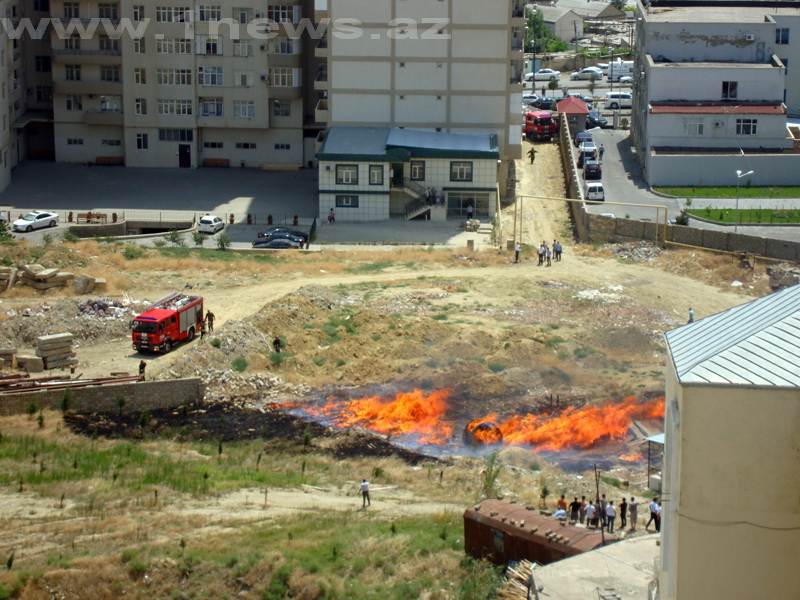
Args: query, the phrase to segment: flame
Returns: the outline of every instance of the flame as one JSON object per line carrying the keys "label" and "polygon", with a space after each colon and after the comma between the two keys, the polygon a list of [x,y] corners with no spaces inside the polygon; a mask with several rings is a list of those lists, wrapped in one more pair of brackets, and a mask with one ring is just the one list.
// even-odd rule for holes
{"label": "flame", "polygon": [[452,434],[452,427],[444,421],[448,407],[447,400],[451,394],[450,389],[437,390],[428,394],[416,389],[411,392],[399,393],[393,398],[374,396],[344,402],[329,398],[325,406],[318,408],[306,407],[307,414],[323,419],[340,428],[353,427],[362,427],[380,433],[394,436],[413,435],[421,444],[444,444]]}
{"label": "flame", "polygon": [[464,442],[473,446],[500,444],[503,442],[502,432],[494,422],[496,415],[490,415],[485,419],[476,419],[467,424],[465,428]]}
{"label": "flame", "polygon": [[628,462],[632,462],[636,461],[643,460],[643,455],[641,454],[629,455],[624,453],[619,456],[620,460]]}
{"label": "flame", "polygon": [[[640,404],[635,397],[629,397],[619,403],[607,403],[601,406],[586,406],[579,408],[567,408],[559,412],[557,416],[537,415],[530,414],[513,416],[498,424],[504,443],[514,445],[533,445],[538,450],[558,450],[570,447],[577,448],[588,448],[605,439],[618,440],[624,439],[633,419],[651,419],[665,416],[663,397]],[[488,417],[479,420],[492,420]]]}

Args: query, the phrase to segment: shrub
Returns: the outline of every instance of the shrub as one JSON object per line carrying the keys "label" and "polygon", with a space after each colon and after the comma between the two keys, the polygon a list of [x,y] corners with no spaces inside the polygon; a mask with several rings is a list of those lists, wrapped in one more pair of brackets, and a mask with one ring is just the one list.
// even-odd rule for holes
{"label": "shrub", "polygon": [[65,232],[63,236],[63,240],[70,243],[74,243],[78,241],[80,238],[76,235],[68,231],[66,232]]}
{"label": "shrub", "polygon": [[320,367],[326,362],[326,358],[324,357],[314,357],[313,359],[312,357],[312,361],[316,366]]}
{"label": "shrub", "polygon": [[213,338],[210,343],[212,347],[217,348],[219,348],[221,345],[222,344],[221,339],[217,338]]}
{"label": "shrub", "polygon": [[574,350],[574,354],[578,359],[582,359],[587,357],[596,352],[595,350],[590,348],[585,347],[581,347]]}
{"label": "shrub", "polygon": [[230,237],[225,233],[222,233],[217,237],[216,242],[218,249],[224,251],[228,249],[231,245],[232,241]]}
{"label": "shrub", "polygon": [[199,248],[203,246],[203,245],[206,240],[206,235],[196,230],[192,232],[192,240],[195,246],[195,247]]}
{"label": "shrub", "polygon": [[274,352],[269,352],[269,359],[273,366],[281,366],[284,359],[284,353]]}
{"label": "shrub", "polygon": [[182,247],[186,245],[183,237],[176,229],[172,229],[165,237],[166,241],[170,243],[176,247]]}
{"label": "shrub", "polygon": [[492,373],[498,373],[504,371],[507,367],[504,365],[496,363],[488,363],[488,365],[487,365],[489,369]]}
{"label": "shrub", "polygon": [[248,365],[248,361],[243,357],[241,356],[236,358],[232,362],[232,367],[235,371],[240,372],[245,371]]}
{"label": "shrub", "polygon": [[138,558],[133,558],[130,562],[128,568],[130,575],[135,578],[138,578],[145,574],[149,567],[149,563]]}
{"label": "shrub", "polygon": [[167,241],[161,238],[158,238],[153,241],[153,245],[158,248],[162,248],[166,246],[167,242]]}
{"label": "shrub", "polygon": [[125,246],[122,253],[124,258],[127,260],[134,260],[139,258],[143,256],[144,251],[141,247],[133,245]]}

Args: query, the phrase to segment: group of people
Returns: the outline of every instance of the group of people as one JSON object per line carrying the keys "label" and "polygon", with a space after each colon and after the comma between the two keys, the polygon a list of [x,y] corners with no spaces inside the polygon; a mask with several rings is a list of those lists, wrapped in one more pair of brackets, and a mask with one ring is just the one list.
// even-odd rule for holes
{"label": "group of people", "polygon": [[426,202],[430,205],[445,205],[445,198],[444,193],[438,194],[436,188],[430,186],[425,189]]}
{"label": "group of people", "polygon": [[207,332],[210,333],[214,331],[214,325],[215,315],[209,309],[206,314],[205,318],[200,324],[200,334],[201,340],[204,338]]}
{"label": "group of people", "polygon": [[[566,517],[573,521],[606,530],[610,533],[614,532],[617,517],[620,517],[620,527],[624,530],[630,522],[630,531],[635,531],[638,523],[638,514],[641,503],[631,496],[629,503],[624,496],[616,507],[612,500],[607,499],[605,494],[594,501],[590,500],[587,503],[586,496],[582,496],[580,500],[576,496],[568,506],[563,493],[557,503],[557,510],[553,516]],[[653,500],[649,505],[650,517],[645,526],[646,531],[653,522],[656,532],[660,532],[661,514],[661,506],[657,497]]]}
{"label": "group of people", "polygon": [[556,240],[553,241],[552,250],[544,240],[537,249],[538,259],[538,266],[546,265],[551,267],[553,258],[557,262],[561,260],[562,252],[563,249],[561,243]]}

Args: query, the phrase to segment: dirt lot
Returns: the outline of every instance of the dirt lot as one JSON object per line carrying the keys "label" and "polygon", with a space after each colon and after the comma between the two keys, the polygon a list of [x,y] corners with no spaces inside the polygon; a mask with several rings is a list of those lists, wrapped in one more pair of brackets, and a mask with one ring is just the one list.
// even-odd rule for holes
{"label": "dirt lot", "polygon": [[[355,482],[371,473],[377,498],[374,522],[448,513],[455,524],[463,507],[480,496],[485,459],[469,457],[423,462],[382,437],[368,453],[358,432],[330,435],[316,427],[306,448],[303,425],[278,410],[266,425],[263,410],[271,403],[323,403],[327,397],[349,398],[408,390],[450,388],[453,420],[459,425],[490,412],[507,415],[539,411],[555,396],[566,404],[596,404],[632,396],[647,400],[663,393],[665,350],[662,332],[685,323],[690,306],[699,319],[769,292],[763,268],[742,272],[732,258],[685,250],[663,253],[654,248],[577,245],[572,242],[564,203],[527,200],[520,212],[524,242],[563,240],[565,258],[549,267],[537,267],[534,251],[526,245],[520,265],[505,251],[400,250],[377,259],[368,251],[332,252],[265,260],[200,258],[185,250],[137,252],[120,245],[89,241],[43,249],[0,245],[0,258],[7,264],[34,262],[108,278],[108,296],[127,304],[177,291],[202,295],[217,317],[214,333],[163,356],[147,356],[149,377],[201,376],[216,407],[186,423],[186,415],[154,415],[154,423],[143,427],[139,415],[96,417],[46,414],[40,425],[24,416],[0,420],[0,432],[48,441],[113,452],[131,440],[158,458],[181,457],[192,469],[223,464],[238,429],[243,463],[256,473],[263,454],[278,483],[228,482],[208,494],[184,491],[167,476],[128,484],[128,498],[121,502],[108,473],[57,481],[19,476],[23,462],[31,472],[71,471],[69,456],[60,468],[42,458],[50,447],[0,459],[3,539],[0,543],[0,560],[14,552],[16,567],[0,583],[17,585],[22,598],[73,598],[81,586],[94,585],[99,599],[150,588],[154,597],[268,597],[263,586],[285,564],[297,564],[285,596],[321,598],[323,586],[346,597],[346,574],[314,570],[279,544],[280,558],[263,557],[237,576],[209,568],[205,592],[185,570],[185,557],[175,549],[178,538],[213,554],[213,547],[236,548],[230,537],[243,523],[260,530],[288,526],[290,543],[301,538],[302,515],[351,515],[359,508]],[[133,310],[112,317],[77,316],[79,299],[66,292],[37,293],[16,289],[0,299],[0,346],[30,347],[36,335],[72,330],[78,340],[79,372],[89,377],[134,370],[142,357],[131,349],[127,324]],[[510,447],[502,452],[498,491],[526,502],[540,502],[543,489],[571,494],[595,495],[588,473],[563,471],[547,455]],[[563,197],[556,147],[539,143],[535,169],[520,160],[516,172],[520,194]],[[438,579],[459,579],[458,545],[441,549],[441,573],[433,576],[417,554],[408,554],[405,574],[385,576],[386,568],[370,565],[361,578],[382,575],[390,580],[433,578],[429,598],[455,598]],[[643,464],[612,464],[607,473],[628,488],[603,484],[608,494],[642,493]],[[148,569],[137,573],[118,552],[132,546],[151,557]],[[286,353],[276,358],[268,344],[276,334],[284,338]],[[46,574],[18,584],[17,567]],[[503,231],[513,231],[514,207],[504,208]],[[306,472],[306,460],[314,479],[291,479],[286,470]],[[241,557],[252,540],[238,544]],[[336,536],[322,527],[317,536]],[[100,568],[103,556],[116,558]]]}

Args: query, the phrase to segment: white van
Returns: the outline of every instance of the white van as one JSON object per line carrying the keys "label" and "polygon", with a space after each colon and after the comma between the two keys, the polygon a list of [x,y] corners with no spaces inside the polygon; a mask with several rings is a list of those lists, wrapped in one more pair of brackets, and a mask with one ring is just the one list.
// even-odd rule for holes
{"label": "white van", "polygon": [[623,108],[632,108],[632,92],[620,91],[607,92],[605,99],[604,97],[605,108],[613,110]]}
{"label": "white van", "polygon": [[634,61],[626,61],[618,60],[610,63],[607,75],[608,81],[618,81],[621,76],[629,75],[633,75],[634,69]]}
{"label": "white van", "polygon": [[605,200],[603,183],[599,181],[586,181],[584,185],[584,195],[586,201],[597,202],[602,202]]}

